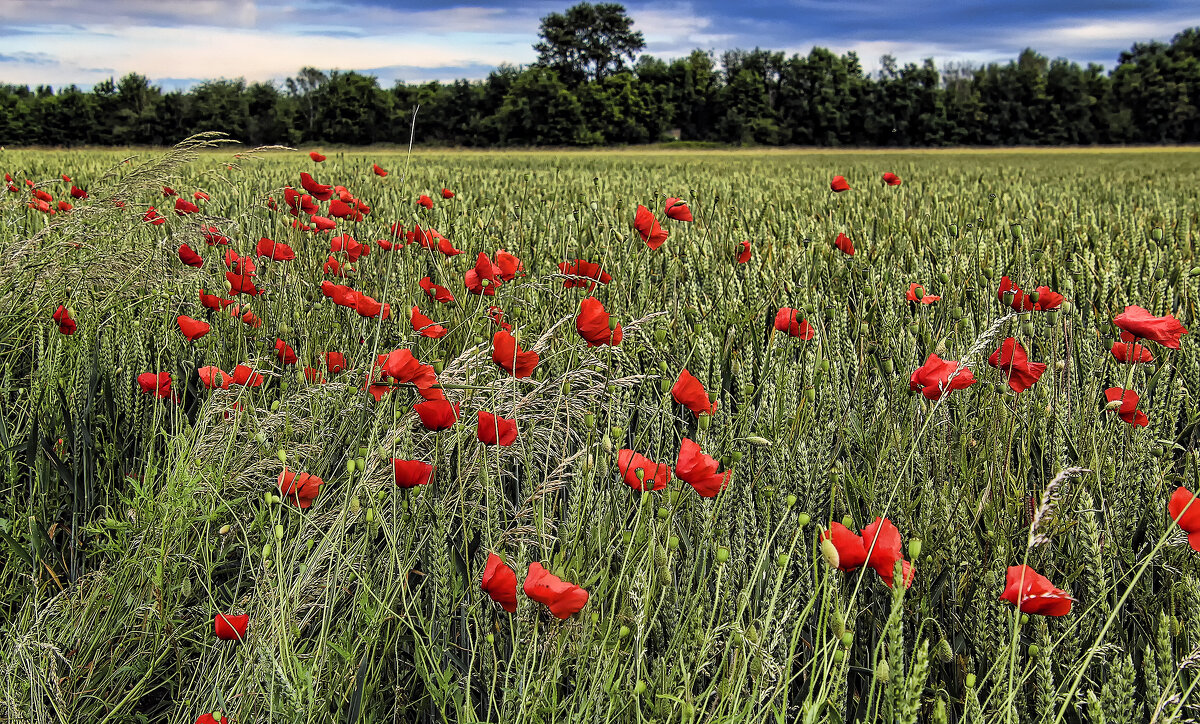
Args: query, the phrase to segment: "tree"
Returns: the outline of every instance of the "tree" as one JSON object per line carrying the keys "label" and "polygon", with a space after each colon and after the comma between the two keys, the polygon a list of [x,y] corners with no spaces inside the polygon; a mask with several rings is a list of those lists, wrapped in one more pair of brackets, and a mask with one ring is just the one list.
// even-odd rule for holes
{"label": "tree", "polygon": [[533,46],[539,55],[537,64],[554,69],[561,79],[577,84],[587,80],[598,81],[608,74],[624,70],[626,58],[632,61],[637,53],[646,46],[642,32],[632,30],[633,22],[622,5],[615,3],[592,3],[582,2],[568,9],[565,14],[553,13],[542,19],[540,29],[542,41]]}

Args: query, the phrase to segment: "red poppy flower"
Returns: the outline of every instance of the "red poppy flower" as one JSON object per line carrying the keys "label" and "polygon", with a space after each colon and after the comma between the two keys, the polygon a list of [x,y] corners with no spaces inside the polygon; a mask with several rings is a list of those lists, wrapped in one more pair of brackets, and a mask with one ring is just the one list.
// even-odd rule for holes
{"label": "red poppy flower", "polygon": [[990,366],[1001,369],[1008,379],[1009,386],[1015,393],[1022,393],[1038,381],[1047,368],[1046,364],[1029,362],[1026,352],[1020,343],[1013,337],[1008,337],[1002,343],[989,357],[987,361]]}
{"label": "red poppy flower", "polygon": [[511,332],[512,330],[512,325],[504,321],[504,314],[501,308],[493,305],[488,308],[487,315],[490,321],[505,330]]}
{"label": "red poppy flower", "polygon": [[217,638],[223,640],[233,640],[240,641],[245,639],[248,626],[249,615],[245,614],[240,615],[224,614],[217,613],[214,619],[214,631]]}
{"label": "red poppy flower", "polygon": [[477,439],[486,445],[497,445],[505,447],[512,445],[516,438],[518,433],[515,419],[509,419],[483,411],[479,411],[477,422]]}
{"label": "red poppy flower", "polygon": [[1113,324],[1137,338],[1151,340],[1171,349],[1179,349],[1182,335],[1189,332],[1171,313],[1161,317],[1155,317],[1147,310],[1139,306],[1127,306],[1124,311],[1113,319]]}
{"label": "red poppy flower", "polygon": [[182,263],[190,267],[201,268],[203,265],[203,258],[184,242],[178,247],[178,255]]}
{"label": "red poppy flower", "polygon": [[1154,357],[1144,344],[1135,342],[1137,338],[1128,332],[1122,331],[1121,335],[1122,341],[1114,343],[1109,350],[1112,355],[1119,363],[1134,364],[1152,362]]}
{"label": "red poppy flower", "polygon": [[562,274],[572,278],[565,279],[563,283],[565,288],[583,287],[590,291],[594,290],[597,282],[607,284],[611,282],[611,277],[608,273],[601,271],[599,264],[579,259],[567,262],[561,262],[558,266]]}
{"label": "red poppy flower", "polygon": [[297,362],[297,356],[293,348],[281,339],[277,339],[274,348],[277,356],[284,365],[295,365]]}
{"label": "red poppy flower", "polygon": [[204,336],[211,330],[211,326],[206,322],[194,319],[185,315],[179,315],[176,320],[180,330],[189,341],[194,341]]}
{"label": "red poppy flower", "polygon": [[774,327],[777,331],[786,332],[789,336],[799,338],[806,341],[813,338],[815,331],[807,320],[801,319],[799,310],[791,308],[784,307],[779,309],[775,317]]}
{"label": "red poppy flower", "polygon": [[307,382],[311,384],[325,384],[325,380],[319,369],[310,366],[306,366],[303,371],[304,377]]}
{"label": "red poppy flower", "polygon": [[327,158],[325,155],[321,154],[316,151],[310,151],[308,155],[312,161],[319,163],[324,162]]}
{"label": "red poppy flower", "polygon": [[210,196],[205,192],[199,190],[194,192],[193,199],[197,201],[210,201]]}
{"label": "red poppy flower", "polygon": [[365,242],[359,242],[353,238],[350,234],[344,234],[331,239],[331,251],[335,253],[337,252],[344,251],[352,262],[357,260],[362,256],[368,255],[370,250],[369,244]]}
{"label": "red poppy flower", "polygon": [[439,431],[449,429],[459,417],[459,402],[452,405],[445,399],[439,400],[427,400],[412,407],[417,413],[423,426],[427,429],[433,431]]}
{"label": "red poppy flower", "polygon": [[617,324],[610,326],[610,316],[599,300],[593,297],[587,297],[581,301],[579,314],[575,319],[577,331],[586,341],[589,346],[594,347],[609,345],[615,346],[620,344],[623,338],[623,333],[621,325]]}
{"label": "red poppy flower", "polygon": [[226,278],[229,283],[231,294],[246,294],[250,296],[257,296],[264,292],[256,287],[254,281],[254,277],[249,274],[237,274],[231,271],[226,273]]}
{"label": "red poppy flower", "polygon": [[174,196],[177,196],[177,192],[173,189],[166,186],[162,186],[162,192],[164,197],[167,198]]}
{"label": "red poppy flower", "polygon": [[67,335],[73,335],[77,329],[77,323],[71,316],[69,309],[63,305],[59,305],[52,316],[53,321],[57,323],[60,333]]}
{"label": "red poppy flower", "polygon": [[433,209],[433,202],[430,196],[423,194],[418,198],[417,204],[427,209]]}
{"label": "red poppy flower", "polygon": [[1117,387],[1105,389],[1105,394],[1111,411],[1115,411],[1122,420],[1132,425],[1144,427],[1148,425],[1148,417],[1142,411],[1137,409],[1139,398],[1138,394],[1133,390],[1129,390]]}
{"label": "red poppy flower", "polygon": [[624,482],[636,491],[656,491],[665,488],[672,476],[672,470],[669,465],[658,463],[630,449],[620,449],[618,456],[618,469]]}
{"label": "red poppy flower", "polygon": [[943,360],[936,354],[931,353],[921,367],[914,371],[910,377],[910,391],[920,390],[927,399],[934,400],[940,399],[952,390],[965,389],[976,382],[970,369],[964,368],[950,380],[958,367],[957,361]]}
{"label": "red poppy flower", "polygon": [[889,588],[893,586],[895,562],[900,561],[902,565],[902,580],[906,588],[911,587],[915,575],[910,562],[904,561],[901,551],[901,537],[898,530],[889,519],[876,517],[873,523],[862,529],[862,541],[864,549],[868,551],[867,565],[875,570]]}
{"label": "red poppy flower", "polygon": [[400,383],[411,383],[419,389],[428,389],[437,383],[436,375],[432,366],[420,363],[413,355],[410,349],[397,349],[387,354],[382,364],[383,373]]}
{"label": "red poppy flower", "polygon": [[143,393],[153,394],[160,399],[168,399],[171,395],[171,377],[169,373],[165,372],[158,373],[145,373],[139,374],[137,381]]}
{"label": "red poppy flower", "polygon": [[736,258],[737,263],[744,264],[750,260],[751,256],[751,244],[749,240],[745,240],[740,243],[738,252]]}
{"label": "red poppy flower", "polygon": [[142,218],[144,222],[154,225],[161,225],[166,222],[166,218],[159,215],[155,207],[150,206]]}
{"label": "red poppy flower", "polygon": [[1188,533],[1188,542],[1193,549],[1200,552],[1200,499],[1185,488],[1181,486],[1174,491],[1168,505],[1168,509],[1171,519],[1177,523],[1181,529]]}
{"label": "red poppy flower", "polygon": [[419,308],[414,305],[411,311],[410,321],[413,331],[419,333],[426,338],[439,339],[449,333],[445,327],[435,324],[432,319],[420,313]]}
{"label": "red poppy flower", "polygon": [[199,378],[206,388],[211,389],[229,389],[232,380],[219,368],[215,366],[205,366],[197,369],[197,373]]}
{"label": "red poppy flower", "polygon": [[668,236],[668,232],[662,228],[655,216],[646,207],[638,205],[634,222],[635,229],[647,245],[653,250],[658,248],[664,243]]}
{"label": "red poppy flower", "polygon": [[302,188],[319,201],[328,201],[333,195],[333,190],[332,186],[318,183],[311,175],[306,172],[301,172],[300,176]]}
{"label": "red poppy flower", "polygon": [[58,212],[69,212],[73,209],[73,205],[68,202],[64,200],[60,200],[57,205]]}
{"label": "red poppy flower", "polygon": [[374,174],[380,177],[384,177],[388,176],[388,171],[384,170],[382,167],[377,164],[372,164],[372,170]]}
{"label": "red poppy flower", "polygon": [[294,260],[296,257],[295,253],[291,247],[284,243],[272,240],[266,237],[261,237],[256,246],[256,255],[260,257],[266,257],[276,261],[285,261]]}
{"label": "red poppy flower", "polygon": [[440,303],[448,303],[454,301],[454,297],[448,289],[442,286],[433,283],[428,276],[421,279],[419,283],[420,288],[425,292],[428,297]]}
{"label": "red poppy flower", "polygon": [[837,175],[832,178],[830,185],[831,191],[839,193],[848,190],[851,188],[846,180],[843,176]]}
{"label": "red poppy flower", "polygon": [[207,294],[203,289],[199,289],[199,296],[201,304],[206,308],[214,310],[219,310],[230,305],[234,304],[234,301],[215,295]]}
{"label": "red poppy flower", "polygon": [[336,198],[330,201],[328,209],[328,214],[330,217],[346,219],[353,219],[358,212],[348,204]]}
{"label": "red poppy flower", "polygon": [[322,268],[323,273],[338,277],[345,277],[345,270],[341,264],[335,257],[331,255],[327,259]]}
{"label": "red poppy flower", "polygon": [[714,414],[718,405],[715,401],[711,401],[702,383],[685,368],[681,372],[671,391],[672,396],[676,402],[683,405],[689,409],[697,416]]}
{"label": "red poppy flower", "polygon": [[43,213],[55,213],[47,202],[42,200],[36,200],[29,203],[29,208],[34,209]]}
{"label": "red poppy flower", "polygon": [[199,211],[199,207],[193,203],[181,198],[177,198],[174,205],[175,212],[181,216],[196,213]]}
{"label": "red poppy flower", "polygon": [[925,294],[925,290],[919,283],[911,283],[905,298],[909,301],[919,302],[927,305],[932,303],[941,299],[941,296],[929,296]]}
{"label": "red poppy flower", "polygon": [[32,196],[36,199],[49,203],[53,203],[53,196],[48,192],[42,189],[34,189],[32,192]]}
{"label": "red poppy flower", "polygon": [[300,473],[289,471],[285,468],[278,477],[277,484],[282,496],[302,509],[308,509],[318,495],[320,486],[324,481],[317,476],[307,473]]}
{"label": "red poppy flower", "polygon": [[519,274],[525,271],[523,264],[519,258],[512,254],[502,249],[496,251],[494,262],[500,271],[499,274],[500,278],[506,281],[511,281]]}
{"label": "red poppy flower", "polygon": [[262,385],[264,381],[263,376],[245,364],[239,364],[234,369],[232,373],[232,383],[236,385],[251,387],[258,387]]}
{"label": "red poppy flower", "polygon": [[689,222],[693,221],[693,216],[685,201],[674,197],[668,197],[665,203],[665,213],[667,217],[677,221],[685,222]]}
{"label": "red poppy flower", "polygon": [[262,327],[261,319],[253,312],[251,308],[247,305],[244,309],[240,306],[233,306],[230,310],[230,316],[234,318],[239,318],[245,324],[255,329]]}
{"label": "red poppy flower", "polygon": [[73,185],[71,186],[70,194],[73,198],[80,199],[86,199],[89,197],[88,192]]}
{"label": "red poppy flower", "polygon": [[481,588],[493,601],[497,603],[506,611],[510,613],[516,612],[517,606],[515,571],[503,562],[501,558],[490,551],[481,581]]}
{"label": "red poppy flower", "polygon": [[714,497],[727,486],[733,471],[727,470],[723,473],[718,473],[719,461],[703,453],[697,443],[685,437],[682,441],[675,467],[675,475],[694,488],[700,496],[708,498]]}
{"label": "red poppy flower", "polygon": [[1062,296],[1052,291],[1046,286],[1037,287],[1036,292],[1039,298],[1035,303],[1030,296],[1026,294],[1012,282],[1008,276],[1003,276],[997,294],[998,298],[1003,302],[1006,293],[1011,292],[1013,296],[1009,306],[1016,311],[1044,311],[1059,308],[1064,300]]}
{"label": "red poppy flower", "polygon": [[563,581],[549,572],[536,561],[529,564],[528,573],[523,585],[523,590],[526,596],[549,607],[551,614],[560,619],[564,619],[579,611],[587,604],[588,592],[577,585]]}
{"label": "red poppy flower", "polygon": [[1039,574],[1027,565],[1007,567],[1006,585],[1000,599],[1017,606],[1021,612],[1038,615],[1053,616],[1062,616],[1071,612],[1072,598],[1068,592],[1054,587],[1047,578]]}
{"label": "red poppy flower", "polygon": [[447,188],[443,188],[441,191],[441,195],[443,199],[450,199],[455,197],[455,193],[451,190]]}
{"label": "red poppy flower", "polygon": [[217,228],[213,226],[202,227],[201,235],[209,246],[218,245],[230,245],[229,238],[221,234]]}
{"label": "red poppy flower", "polygon": [[517,344],[515,337],[506,330],[498,330],[493,337],[493,348],[492,359],[499,366],[517,378],[526,378],[530,377],[539,360],[539,356],[536,352],[523,350]]}
{"label": "red poppy flower", "polygon": [[898,186],[902,184],[902,180],[895,174],[891,172],[885,172],[882,177],[884,184],[891,186]]}
{"label": "red poppy flower", "polygon": [[835,240],[834,244],[840,251],[849,256],[854,256],[855,250],[852,240],[843,233],[839,233]]}
{"label": "red poppy flower", "polygon": [[486,253],[480,252],[474,267],[466,272],[464,278],[464,283],[470,293],[480,295],[494,296],[497,288],[503,283],[499,278],[500,268],[491,261]]}
{"label": "red poppy flower", "polygon": [[379,317],[384,320],[390,319],[390,304],[385,303],[381,303],[368,295],[360,292],[357,297],[355,308],[357,313],[361,316],[367,318]]}
{"label": "red poppy flower", "polygon": [[822,533],[822,540],[829,540],[833,548],[831,553],[826,546],[822,546],[823,553],[829,563],[844,572],[850,572],[867,562],[868,557],[863,538],[837,521],[831,523],[828,530]]}
{"label": "red poppy flower", "polygon": [[336,228],[336,222],[326,217],[314,215],[309,217],[314,229],[319,232],[323,232],[330,231]]}
{"label": "red poppy flower", "polygon": [[434,466],[417,460],[392,459],[395,484],[402,488],[411,488],[429,483],[434,470]]}
{"label": "red poppy flower", "polygon": [[228,720],[226,717],[222,716],[219,721],[213,716],[213,712],[201,714],[193,724],[228,724]]}

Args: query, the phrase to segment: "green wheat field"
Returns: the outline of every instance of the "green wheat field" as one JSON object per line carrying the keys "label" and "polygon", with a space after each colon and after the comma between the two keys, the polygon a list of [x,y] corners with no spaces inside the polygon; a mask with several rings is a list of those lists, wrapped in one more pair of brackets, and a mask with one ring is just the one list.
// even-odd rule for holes
{"label": "green wheat field", "polygon": [[[739,722],[1184,722],[1200,720],[1200,609],[1199,502],[1180,516],[1167,506],[1200,489],[1200,255],[1200,150],[847,152],[674,150],[494,152],[316,149],[253,149],[197,136],[172,149],[116,151],[0,150],[0,339],[0,716],[7,722]],[[1111,349],[1121,338],[1113,320],[1132,305],[1191,329],[1173,346],[1139,333],[1150,362],[1126,365]],[[1003,600],[1013,567],[1025,565],[1050,581],[1049,599]],[[1012,365],[988,363],[1004,344],[1020,346],[1041,376],[1019,394]],[[413,408],[424,399],[460,405],[447,430],[431,430]],[[516,421],[511,445],[484,445],[480,412]],[[653,250],[634,226],[640,204],[668,237]],[[402,483],[395,460],[429,463],[428,480]],[[938,383],[918,382],[931,354],[953,362]],[[334,188],[331,201],[303,195],[301,171]],[[601,315],[585,340],[580,302],[601,302]],[[687,446],[697,445],[712,497],[703,496]],[[900,537],[858,538],[879,517]],[[528,350],[538,355],[528,376],[507,371]],[[181,315],[210,328],[189,340]],[[1105,392],[1135,391],[1136,411]]]}

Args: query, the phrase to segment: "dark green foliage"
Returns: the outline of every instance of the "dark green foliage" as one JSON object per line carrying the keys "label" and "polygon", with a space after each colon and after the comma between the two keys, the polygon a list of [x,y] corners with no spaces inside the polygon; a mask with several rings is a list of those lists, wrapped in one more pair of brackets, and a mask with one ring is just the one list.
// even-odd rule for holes
{"label": "dark green foliage", "polygon": [[[86,92],[72,85],[60,88],[0,85],[0,145],[161,145],[200,131],[216,130],[251,145],[318,143],[343,144],[408,143],[413,109],[419,106],[415,138],[422,144],[447,146],[644,144],[674,139],[727,144],[903,147],[1191,143],[1200,140],[1200,28],[1185,29],[1169,43],[1136,44],[1111,72],[1024,50],[1015,61],[978,67],[951,64],[938,69],[932,60],[902,65],[884,55],[879,72],[865,73],[858,56],[816,48],[804,56],[763,49],[726,51],[718,59],[703,50],[669,61],[643,55],[627,66],[643,43],[639,33],[630,31],[620,5],[585,3],[544,20],[539,62],[527,68],[502,65],[482,80],[397,85],[384,90],[371,75],[302,69],[280,87],[238,79],[206,81],[185,92],[164,92],[137,73],[102,82]],[[581,34],[580,8],[608,18],[600,35]]]}

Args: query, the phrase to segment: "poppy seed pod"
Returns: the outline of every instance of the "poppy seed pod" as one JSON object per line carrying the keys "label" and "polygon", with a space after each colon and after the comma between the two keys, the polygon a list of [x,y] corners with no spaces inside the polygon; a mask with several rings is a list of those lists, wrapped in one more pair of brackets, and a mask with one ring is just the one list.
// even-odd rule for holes
{"label": "poppy seed pod", "polygon": [[958,238],[959,234],[959,229],[957,224],[951,224],[948,228],[949,235],[953,238]]}
{"label": "poppy seed pod", "polygon": [[1153,241],[1158,242],[1162,242],[1164,235],[1164,230],[1160,227],[1155,227],[1151,229],[1151,237]]}

